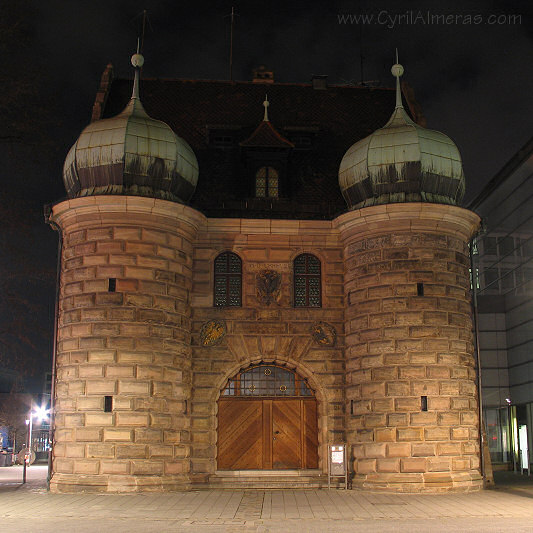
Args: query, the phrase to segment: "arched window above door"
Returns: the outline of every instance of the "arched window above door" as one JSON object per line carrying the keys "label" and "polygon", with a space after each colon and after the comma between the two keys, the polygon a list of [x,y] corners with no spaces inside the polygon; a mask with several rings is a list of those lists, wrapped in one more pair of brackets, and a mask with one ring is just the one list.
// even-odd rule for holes
{"label": "arched window above door", "polygon": [[313,393],[307,384],[306,380],[302,378],[293,370],[273,365],[258,365],[241,371],[233,378],[229,380],[227,386],[222,392],[222,396],[237,396],[258,397],[262,396],[275,397],[313,396]]}

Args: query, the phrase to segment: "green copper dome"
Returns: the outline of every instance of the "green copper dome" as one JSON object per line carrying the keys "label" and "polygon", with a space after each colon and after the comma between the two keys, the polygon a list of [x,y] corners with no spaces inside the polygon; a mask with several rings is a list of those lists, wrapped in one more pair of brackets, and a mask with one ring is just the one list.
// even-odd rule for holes
{"label": "green copper dome", "polygon": [[390,203],[409,202],[426,202],[450,204],[456,205],[460,204],[465,192],[465,181],[460,153],[457,147],[449,137],[442,133],[424,128],[412,121],[402,106],[399,79],[404,67],[393,65],[393,73],[397,78],[396,108],[386,125],[353,145],[346,153],[341,162],[339,172],[339,184],[344,198],[350,209]]}

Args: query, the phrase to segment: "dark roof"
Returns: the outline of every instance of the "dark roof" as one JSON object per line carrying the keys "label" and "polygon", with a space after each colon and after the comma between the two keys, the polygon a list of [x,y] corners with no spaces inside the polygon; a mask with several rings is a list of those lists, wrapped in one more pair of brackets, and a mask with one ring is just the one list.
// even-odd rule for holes
{"label": "dark roof", "polygon": [[[216,217],[330,219],[347,209],[338,185],[338,170],[341,159],[351,145],[381,127],[387,122],[395,107],[395,92],[388,88],[330,86],[325,90],[314,89],[311,84],[262,83],[218,81],[147,79],[141,81],[141,98],[148,114],[167,123],[176,133],[190,144],[197,157],[200,171],[198,185],[190,204],[209,216]],[[261,108],[265,93],[268,88],[269,118],[277,132],[295,145],[284,160],[285,169],[280,173],[280,199],[254,199],[252,163],[245,153],[247,149],[238,145],[251,136],[262,117]],[[114,116],[124,108],[130,96],[132,81],[117,78],[112,82],[103,113],[104,117]],[[215,138],[223,133],[227,145],[217,146]],[[261,151],[255,148],[255,164],[260,165]],[[273,157],[265,147],[265,159]],[[302,137],[307,137],[307,143],[299,144]]]}
{"label": "dark roof", "polygon": [[289,141],[279,134],[269,121],[263,120],[255,130],[250,137],[238,144],[242,147],[254,148],[281,148],[283,149],[294,148],[294,144]]}

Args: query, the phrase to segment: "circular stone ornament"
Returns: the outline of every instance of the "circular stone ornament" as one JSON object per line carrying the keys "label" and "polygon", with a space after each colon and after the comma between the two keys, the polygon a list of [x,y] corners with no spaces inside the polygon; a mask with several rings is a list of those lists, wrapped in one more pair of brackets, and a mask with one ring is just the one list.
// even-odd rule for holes
{"label": "circular stone ornament", "polygon": [[331,325],[325,322],[317,322],[313,324],[311,331],[311,335],[314,341],[318,344],[322,346],[334,346],[336,341],[336,332],[335,328]]}
{"label": "circular stone ornament", "polygon": [[227,333],[226,326],[225,322],[220,320],[209,320],[203,324],[200,333],[200,342],[202,346],[214,346],[220,344]]}

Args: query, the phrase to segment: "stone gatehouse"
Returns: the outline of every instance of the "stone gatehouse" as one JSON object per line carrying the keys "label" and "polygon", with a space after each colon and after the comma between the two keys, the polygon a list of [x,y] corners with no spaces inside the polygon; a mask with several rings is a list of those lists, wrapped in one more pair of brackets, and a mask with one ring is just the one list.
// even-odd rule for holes
{"label": "stone gatehouse", "polygon": [[[327,483],[327,445],[346,443],[353,488],[407,491],[473,490],[480,487],[478,414],[469,294],[468,243],[479,223],[478,216],[458,206],[465,189],[459,150],[444,134],[423,128],[404,109],[398,80],[403,70],[396,64],[396,109],[386,126],[380,128],[394,103],[393,91],[270,84],[261,122],[257,95],[262,83],[194,86],[197,102],[185,98],[166,102],[174,119],[199,112],[177,136],[169,125],[149,117],[140,101],[138,68],[131,99],[122,113],[107,118],[104,111],[82,133],[65,161],[64,180],[69,198],[52,206],[50,222],[62,235],[61,275],[55,383],[55,422],[52,491],[109,491],[174,490],[214,486],[252,487],[321,486]],[[142,86],[154,111],[176,90],[186,95],[192,82],[161,84]],[[119,104],[124,82],[112,82],[107,69],[97,103],[107,102],[110,115]],[[225,98],[233,117],[222,119],[220,98]],[[351,126],[347,112],[356,113],[364,127]],[[364,117],[374,99],[376,124]],[[302,105],[297,119],[292,107]]]}

